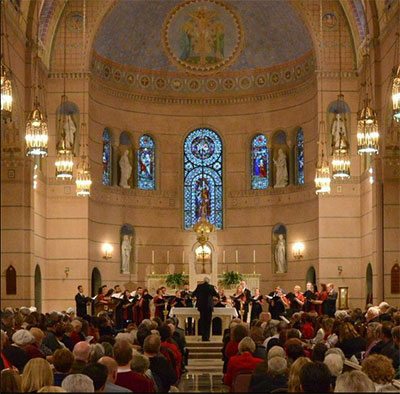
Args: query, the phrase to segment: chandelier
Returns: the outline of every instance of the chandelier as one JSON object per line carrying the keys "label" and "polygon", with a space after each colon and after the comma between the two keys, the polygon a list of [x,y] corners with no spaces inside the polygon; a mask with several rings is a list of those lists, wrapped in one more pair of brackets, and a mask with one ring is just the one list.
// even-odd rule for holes
{"label": "chandelier", "polygon": [[55,163],[56,171],[56,178],[63,179],[71,179],[73,175],[73,157],[72,150],[66,146],[65,132],[63,133],[61,142],[57,150],[57,158]]}
{"label": "chandelier", "polygon": [[377,117],[376,111],[369,105],[370,101],[367,94],[363,106],[358,112],[357,117],[357,138],[358,154],[375,154],[379,153],[379,133]]}
{"label": "chandelier", "polygon": [[7,70],[5,65],[1,64],[1,115],[4,120],[8,120],[11,116],[12,110],[12,103],[13,99],[12,94],[12,86],[11,81],[9,77],[9,73]]}
{"label": "chandelier", "polygon": [[392,92],[393,110],[393,115],[394,119],[398,122],[400,122],[400,64],[399,66],[393,80]]}
{"label": "chandelier", "polygon": [[316,189],[316,193],[322,195],[329,194],[331,190],[330,185],[331,180],[330,175],[330,171],[329,164],[326,153],[326,139],[325,122],[320,120],[319,132],[318,151],[318,159],[317,161],[315,178],[314,180]]}
{"label": "chandelier", "polygon": [[26,142],[26,155],[37,156],[47,156],[48,138],[48,130],[46,118],[40,109],[40,105],[37,97],[36,96],[33,109],[28,116],[26,126],[25,140]]}

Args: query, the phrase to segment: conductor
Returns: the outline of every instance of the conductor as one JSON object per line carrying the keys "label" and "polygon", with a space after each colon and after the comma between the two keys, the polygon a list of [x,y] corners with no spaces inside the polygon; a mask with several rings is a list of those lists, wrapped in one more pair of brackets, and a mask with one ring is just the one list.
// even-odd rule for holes
{"label": "conductor", "polygon": [[210,328],[212,319],[212,315],[214,304],[213,297],[220,298],[218,293],[213,286],[209,284],[209,278],[205,276],[203,283],[198,285],[193,293],[193,297],[197,297],[197,302],[196,306],[200,313],[200,329],[202,333],[202,341],[210,341]]}

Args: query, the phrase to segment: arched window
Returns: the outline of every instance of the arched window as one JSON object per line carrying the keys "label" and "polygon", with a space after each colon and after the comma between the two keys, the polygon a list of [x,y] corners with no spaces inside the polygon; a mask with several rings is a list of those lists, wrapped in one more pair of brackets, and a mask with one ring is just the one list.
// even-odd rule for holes
{"label": "arched window", "polygon": [[198,221],[201,216],[201,204],[203,200],[206,205],[206,213],[207,219],[219,229],[223,227],[223,192],[222,177],[223,173],[222,166],[222,143],[220,138],[213,130],[202,128],[193,131],[187,137],[184,144],[184,223],[185,229],[188,229]]}
{"label": "arched window", "polygon": [[15,268],[11,265],[7,268],[6,273],[6,294],[10,294],[14,295],[17,294],[16,276],[16,272]]}
{"label": "arched window", "polygon": [[138,185],[139,189],[150,190],[155,190],[155,145],[153,140],[149,135],[144,135],[139,139],[138,162]]}
{"label": "arched window", "polygon": [[112,154],[111,137],[110,133],[108,129],[104,129],[103,134],[103,148],[102,157],[103,173],[102,178],[103,184],[107,186],[111,186],[112,184]]}
{"label": "arched window", "polygon": [[391,293],[394,294],[400,294],[400,268],[399,264],[396,263],[392,268],[391,271]]}
{"label": "arched window", "polygon": [[296,140],[296,150],[295,148],[296,156],[296,182],[298,185],[303,184],[305,183],[304,168],[304,136],[303,129],[299,129]]}
{"label": "arched window", "polygon": [[252,170],[251,177],[251,188],[255,190],[256,189],[266,189],[269,185],[269,151],[267,145],[267,139],[264,135],[260,134],[253,138],[251,146],[251,164]]}

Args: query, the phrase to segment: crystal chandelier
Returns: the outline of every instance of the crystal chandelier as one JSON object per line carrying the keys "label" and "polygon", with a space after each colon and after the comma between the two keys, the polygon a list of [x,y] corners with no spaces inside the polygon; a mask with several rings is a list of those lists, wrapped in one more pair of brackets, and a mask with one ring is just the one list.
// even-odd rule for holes
{"label": "crystal chandelier", "polygon": [[315,178],[314,180],[317,194],[329,194],[331,190],[330,185],[331,180],[330,175],[330,171],[329,164],[326,153],[326,139],[325,122],[320,120],[319,132],[318,151],[318,161],[317,161]]}
{"label": "crystal chandelier", "polygon": [[56,178],[65,179],[71,179],[73,175],[73,157],[72,150],[66,147],[65,133],[63,133],[62,139],[59,147],[57,151],[57,158],[55,163],[56,171]]}
{"label": "crystal chandelier", "polygon": [[398,122],[400,122],[400,66],[399,66],[393,80],[392,92],[393,110],[393,115],[394,119]]}
{"label": "crystal chandelier", "polygon": [[369,105],[370,101],[367,94],[364,100],[364,106],[358,111],[357,118],[357,138],[358,154],[375,154],[379,153],[379,133],[377,117],[376,111]]}
{"label": "crystal chandelier", "polygon": [[33,109],[30,113],[27,120],[26,127],[25,139],[26,143],[26,155],[37,156],[47,156],[48,138],[48,130],[47,123],[46,119],[44,115],[40,110],[40,105],[37,97],[36,96]]}
{"label": "crystal chandelier", "polygon": [[12,94],[12,86],[11,81],[9,77],[9,73],[6,68],[2,63],[1,66],[1,115],[4,120],[10,119],[12,111],[12,103],[13,99]]}

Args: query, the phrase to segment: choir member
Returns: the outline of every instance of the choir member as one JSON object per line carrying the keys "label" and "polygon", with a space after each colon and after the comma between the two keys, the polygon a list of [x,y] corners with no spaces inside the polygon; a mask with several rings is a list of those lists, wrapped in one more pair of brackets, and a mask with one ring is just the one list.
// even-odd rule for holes
{"label": "choir member", "polygon": [[153,300],[155,307],[155,317],[159,317],[163,322],[165,318],[164,314],[165,304],[166,302],[164,297],[163,294],[162,288],[158,288],[156,293],[157,293]]}
{"label": "choir member", "polygon": [[303,308],[304,312],[308,312],[316,310],[316,306],[312,301],[316,299],[317,299],[318,295],[314,286],[310,281],[306,285],[306,290],[303,295],[304,295],[305,300]]}
{"label": "choir member", "polygon": [[312,303],[316,305],[316,309],[318,313],[318,315],[323,315],[327,314],[326,305],[327,307],[326,301],[328,298],[328,291],[327,286],[324,282],[319,285],[321,286],[321,290],[316,300],[313,300]]}
{"label": "choir member", "polygon": [[286,295],[286,297],[289,301],[290,308],[289,309],[289,317],[291,317],[294,313],[299,312],[302,310],[305,301],[305,297],[304,296],[301,292],[301,288],[299,285],[295,285],[294,288],[293,292],[290,293]]}
{"label": "choir member", "polygon": [[230,304],[230,302],[226,296],[223,288],[220,288],[219,291],[220,298],[219,299],[215,297],[216,298],[214,307],[225,307]]}
{"label": "choir member", "polygon": [[335,316],[336,308],[336,303],[338,295],[337,291],[334,289],[334,285],[330,282],[327,286],[328,293],[328,297],[326,301],[326,312],[330,317],[334,317]]}
{"label": "choir member", "polygon": [[142,295],[143,289],[142,287],[138,287],[136,290],[134,298],[133,315],[133,322],[138,326],[139,326],[143,319],[143,312],[142,307],[143,303],[143,299]]}
{"label": "choir member", "polygon": [[142,294],[143,299],[142,308],[143,315],[143,319],[150,319],[151,315],[150,308],[150,303],[153,298],[154,297],[150,295],[148,291],[149,290],[145,288],[143,291],[143,296]]}
{"label": "choir member", "polygon": [[260,292],[259,288],[256,288],[255,291],[254,295],[251,297],[250,302],[252,306],[251,313],[251,321],[255,320],[253,319],[258,319],[260,314],[262,311],[262,306],[264,302],[263,296]]}
{"label": "choir member", "polygon": [[178,290],[175,292],[175,296],[171,299],[171,307],[185,307],[185,302],[184,298],[183,298],[180,290]]}
{"label": "choir member", "polygon": [[288,308],[289,304],[287,299],[284,295],[282,289],[278,286],[276,289],[267,296],[267,301],[269,304],[269,312],[271,313],[272,319],[274,319],[279,320],[280,316],[285,315],[286,308]]}
{"label": "choir member", "polygon": [[122,297],[120,302],[116,308],[116,321],[117,329],[121,329],[127,327],[127,325],[131,322],[132,322],[133,317],[132,310],[132,299],[129,291],[125,290]]}
{"label": "choir member", "polygon": [[102,285],[99,289],[97,299],[96,301],[103,304],[108,305],[108,302],[109,304],[111,294],[109,294],[109,291],[107,285]]}
{"label": "choir member", "polygon": [[251,291],[246,287],[246,283],[243,279],[240,283],[243,289],[243,292],[246,298],[245,302],[244,303],[244,316],[243,321],[246,322],[247,322],[247,317],[249,309],[249,305],[251,301],[251,296],[252,298]]}
{"label": "choir member", "polygon": [[242,285],[238,285],[238,286],[234,295],[232,296],[231,296],[233,303],[233,305],[237,311],[238,315],[238,317],[242,319],[241,313],[244,308],[243,307],[244,302],[246,301],[246,297],[243,291],[243,289]]}
{"label": "choir member", "polygon": [[93,300],[89,297],[84,296],[84,289],[82,285],[77,286],[78,292],[75,297],[76,304],[76,308],[77,316],[79,317],[83,317],[87,315],[87,305]]}
{"label": "choir member", "polygon": [[[188,307],[192,308],[193,306],[193,297],[192,293],[189,289],[189,285],[188,283],[184,283],[182,292],[181,293],[182,297],[185,301],[185,306]],[[189,335],[193,334],[193,319],[190,317],[188,317],[187,320],[186,334]]]}

